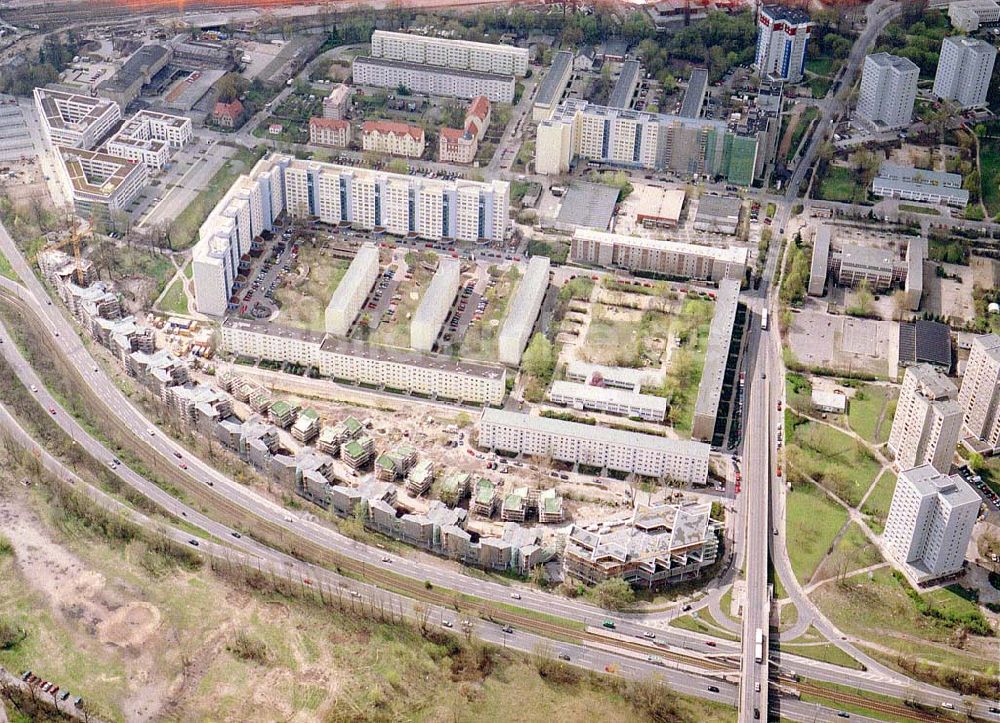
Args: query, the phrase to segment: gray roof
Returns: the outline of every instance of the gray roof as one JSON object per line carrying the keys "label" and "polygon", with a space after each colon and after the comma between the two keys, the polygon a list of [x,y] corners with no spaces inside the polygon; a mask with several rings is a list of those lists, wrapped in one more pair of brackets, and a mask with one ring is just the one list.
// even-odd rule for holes
{"label": "gray roof", "polygon": [[740,282],[729,279],[720,281],[713,318],[711,323],[703,371],[695,406],[695,415],[716,417],[720,401],[739,298]]}
{"label": "gray roof", "polygon": [[573,60],[573,55],[571,51],[559,51],[553,55],[551,66],[539,86],[535,98],[535,104],[551,105],[555,104],[564,89],[564,81],[567,71],[571,72]]}
{"label": "gray roof", "polygon": [[802,9],[789,7],[782,5],[764,5],[760,10],[766,14],[773,20],[779,20],[788,22],[792,24],[802,24],[810,22],[810,15]]}
{"label": "gray roof", "polygon": [[141,47],[131,56],[113,76],[99,85],[104,90],[125,90],[146,73],[149,68],[161,61],[164,56],[171,52],[169,48],[158,44],[149,44]]}
{"label": "gray roof", "polygon": [[814,240],[810,271],[810,277],[808,291],[809,295],[818,296],[823,295],[828,270],[829,254],[832,233],[830,227],[824,224],[819,227]]}
{"label": "gray roof", "polygon": [[898,56],[883,52],[872,54],[866,57],[866,62],[869,61],[881,67],[894,68],[902,72],[919,72],[919,67],[908,58]]}
{"label": "gray roof", "polygon": [[891,180],[917,184],[921,186],[931,186],[960,189],[962,185],[962,175],[955,173],[942,172],[899,165],[886,161],[881,164],[878,176],[878,180]]}
{"label": "gray roof", "polygon": [[623,65],[621,73],[612,91],[608,105],[615,108],[629,108],[640,76],[641,67],[639,61],[635,60],[626,60]]}
{"label": "gray roof", "polygon": [[692,72],[688,87],[685,93],[679,113],[680,116],[690,118],[696,118],[700,116],[702,104],[703,104],[709,78],[708,70],[703,68],[694,68]]}
{"label": "gray roof", "polygon": [[513,83],[515,78],[511,75],[501,75],[462,69],[457,69],[443,66],[402,61],[381,57],[361,56],[352,61],[356,64],[406,69],[409,70],[444,75],[456,76],[485,81],[505,81]]}
{"label": "gray roof", "polygon": [[981,499],[971,486],[958,475],[947,475],[940,473],[932,465],[929,464],[901,471],[899,477],[906,480],[920,495],[936,495],[951,507],[968,504],[981,504]]}
{"label": "gray roof", "polygon": [[741,202],[736,198],[711,194],[703,194],[698,200],[696,215],[696,221],[703,222],[710,222],[717,219],[728,221],[734,224],[738,222]]}
{"label": "gray roof", "polygon": [[557,220],[561,224],[590,228],[606,231],[610,226],[620,191],[613,186],[577,181],[570,186],[563,197]]}
{"label": "gray roof", "polygon": [[924,362],[950,368],[951,358],[950,327],[942,323],[926,320],[918,320],[914,322],[901,322],[899,326],[899,360],[902,364]]}

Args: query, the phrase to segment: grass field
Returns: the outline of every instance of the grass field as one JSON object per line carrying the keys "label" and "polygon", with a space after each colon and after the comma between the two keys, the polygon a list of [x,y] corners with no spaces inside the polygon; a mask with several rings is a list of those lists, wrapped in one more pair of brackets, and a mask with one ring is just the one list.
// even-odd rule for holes
{"label": "grass field", "polygon": [[855,174],[851,169],[838,166],[830,165],[827,170],[819,186],[818,198],[824,200],[849,203],[853,201],[863,201],[866,196],[866,190],[859,187]]}
{"label": "grass field", "polygon": [[862,664],[836,646],[830,643],[817,645],[813,644],[798,645],[793,643],[782,643],[781,652],[800,656],[856,670],[863,670]]}
{"label": "grass field", "polygon": [[459,356],[466,358],[495,361],[497,357],[497,336],[503,324],[510,299],[515,293],[520,280],[520,272],[516,266],[511,266],[492,288],[488,288],[485,295],[487,306],[481,319],[470,324],[462,340]]}
{"label": "grass field", "polygon": [[8,259],[0,252],[0,275],[12,280],[18,281],[18,276],[14,271]]}
{"label": "grass field", "polygon": [[299,257],[297,263],[297,270],[308,274],[303,282],[296,273],[287,274],[283,281],[275,290],[274,297],[282,310],[279,317],[280,322],[315,331],[325,330],[325,310],[331,297],[350,264],[349,260],[329,256],[321,249],[308,244],[302,244],[299,248]]}
{"label": "grass field", "polygon": [[433,253],[418,253],[414,265],[409,268],[413,279],[402,281],[395,292],[401,296],[392,320],[383,320],[375,331],[370,335],[369,340],[375,343],[399,347],[410,347],[410,318],[416,310],[433,274],[427,265],[434,266],[438,263]]}
{"label": "grass field", "polygon": [[[922,614],[904,586],[885,568],[870,575],[855,576],[840,584],[825,584],[809,595],[830,620],[843,631],[894,649],[901,653],[972,671],[996,673],[999,648],[997,639],[971,635],[963,642],[958,641],[955,628],[932,616]],[[977,609],[975,605],[947,589],[943,589],[923,598],[939,608],[973,614]]]}
{"label": "grass field", "polygon": [[719,627],[707,612],[703,610],[699,612],[699,618],[688,615],[681,616],[670,621],[670,626],[719,638],[735,642],[739,639],[736,635],[730,633]]}
{"label": "grass field", "polygon": [[159,308],[165,312],[177,314],[185,314],[189,313],[187,298],[184,293],[182,280],[176,279],[171,285],[166,293],[160,301]]}
{"label": "grass field", "polygon": [[[819,110],[813,106],[809,106],[802,111],[797,120],[796,125],[791,129],[790,143],[786,157],[786,162],[790,162],[798,149],[803,137],[814,120],[819,117]],[[816,82],[823,82],[818,80]]]}
{"label": "grass field", "polygon": [[253,149],[240,148],[216,173],[207,185],[171,224],[171,238],[175,250],[187,248],[193,245],[197,239],[197,231],[212,209],[229,189],[238,176],[247,171],[261,158],[266,150],[266,146],[258,146]]}
{"label": "grass field", "polygon": [[816,579],[830,578],[835,579],[846,575],[853,571],[874,565],[883,561],[878,549],[866,538],[864,533],[857,523],[850,522],[844,534],[836,544],[832,553],[822,562],[817,571]]}
{"label": "grass field", "polygon": [[930,215],[940,215],[940,211],[938,209],[931,207],[918,206],[909,204],[899,204],[898,209],[901,212],[906,212]]}
{"label": "grass field", "polygon": [[786,431],[788,440],[785,452],[793,481],[800,475],[811,477],[851,506],[857,506],[879,472],[880,465],[862,443],[827,425],[802,420],[791,414],[786,414]]}
{"label": "grass field", "polygon": [[896,392],[887,386],[868,385],[859,389],[849,403],[848,416],[849,425],[854,432],[870,443],[878,445],[885,443],[888,439],[895,407]]}
{"label": "grass field", "polygon": [[874,488],[862,507],[860,511],[869,517],[868,522],[870,528],[879,535],[884,531],[884,524],[887,517],[896,483],[896,475],[889,470],[885,470],[878,480]]}
{"label": "grass field", "polygon": [[980,138],[980,148],[979,161],[981,172],[981,178],[982,198],[988,213],[992,217],[1000,216],[1000,123],[995,122],[988,125],[987,134]]}
{"label": "grass field", "polygon": [[787,549],[792,567],[797,579],[803,583],[810,579],[829,549],[837,533],[847,520],[847,512],[827,498],[825,494],[810,483],[794,485],[787,498],[787,525],[786,532],[788,539]]}
{"label": "grass field", "polygon": [[812,412],[812,407],[811,396],[812,390],[812,386],[807,378],[799,374],[789,371],[786,375],[786,403],[792,408],[804,412]]}
{"label": "grass field", "polygon": [[704,366],[711,320],[714,313],[714,302],[698,299],[686,299],[670,330],[674,336],[686,340],[683,346],[674,350],[669,363],[663,392],[671,400],[667,418],[679,434],[690,435],[695,404]]}

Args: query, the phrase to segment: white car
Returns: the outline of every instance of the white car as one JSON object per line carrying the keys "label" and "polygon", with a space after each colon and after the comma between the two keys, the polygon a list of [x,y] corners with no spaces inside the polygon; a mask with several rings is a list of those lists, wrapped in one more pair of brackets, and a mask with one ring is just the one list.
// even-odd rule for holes
{"label": "white car", "polygon": [[33,393],[37,393],[38,391],[38,389],[36,385],[31,385],[31,387],[30,388]]}
{"label": "white car", "polygon": [[515,592],[510,594],[511,599],[517,600],[521,600],[521,596],[519,593]]}
{"label": "white car", "polygon": [[148,428],[147,431],[150,436],[154,436],[155,434],[155,430],[152,428]]}

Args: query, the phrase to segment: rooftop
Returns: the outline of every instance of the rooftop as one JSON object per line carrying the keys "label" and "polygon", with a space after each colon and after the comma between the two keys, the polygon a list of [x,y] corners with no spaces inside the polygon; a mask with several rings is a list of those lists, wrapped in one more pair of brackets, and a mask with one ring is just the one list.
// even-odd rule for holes
{"label": "rooftop", "polygon": [[527,55],[527,49],[518,48],[514,46],[500,44],[477,42],[458,39],[445,38],[434,36],[426,36],[413,33],[379,30],[375,30],[372,36],[373,43],[377,37],[393,38],[407,42],[418,42],[423,41],[436,42],[458,47],[463,47],[471,49],[478,49],[493,52],[503,50],[518,54]]}
{"label": "rooftop", "polygon": [[796,25],[806,24],[810,22],[810,15],[804,10],[783,5],[764,5],[761,9],[761,13],[767,16],[772,20],[777,21],[784,21]]}
{"label": "rooftop", "polygon": [[336,130],[350,127],[350,122],[346,120],[341,120],[314,116],[310,118],[310,125],[319,128],[334,129]]}
{"label": "rooftop", "polygon": [[840,252],[842,263],[869,268],[880,268],[891,272],[897,262],[892,251],[880,248],[851,243],[844,243]]}
{"label": "rooftop", "polygon": [[926,362],[947,368],[951,367],[951,352],[950,329],[948,325],[933,321],[925,320],[919,320],[912,322],[900,322],[898,339],[899,347],[899,363],[904,364],[911,364],[921,362]]}
{"label": "rooftop", "polygon": [[596,231],[588,229],[577,229],[574,234],[575,239],[605,243],[614,243],[643,248],[666,253],[680,253],[696,255],[711,258],[720,262],[746,264],[748,251],[745,247],[730,247],[722,248],[710,246],[692,244]]}
{"label": "rooftop", "polygon": [[703,68],[694,68],[691,75],[688,86],[685,92],[681,108],[677,115],[688,118],[699,118],[703,102],[709,79],[709,74],[707,69]]}
{"label": "rooftop", "polygon": [[608,402],[653,410],[665,416],[667,403],[665,398],[653,395],[639,393],[628,390],[610,387],[595,386],[590,384],[560,380],[552,382],[550,393],[550,398],[563,397],[586,401],[603,402]]}
{"label": "rooftop", "polygon": [[611,93],[608,105],[615,108],[629,108],[631,105],[632,95],[633,95],[640,76],[641,67],[638,60],[626,60],[623,64],[622,70]]}
{"label": "rooftop", "polygon": [[946,475],[941,473],[931,465],[927,464],[899,472],[899,477],[906,480],[920,495],[936,495],[945,500],[951,507],[972,503],[980,503],[981,499],[971,486],[958,475]]}
{"label": "rooftop", "polygon": [[919,67],[909,59],[884,52],[868,55],[865,62],[871,62],[883,68],[894,68],[901,72],[919,72]]}
{"label": "rooftop", "polygon": [[562,89],[562,80],[568,69],[572,67],[573,55],[572,51],[564,50],[553,54],[551,65],[538,87],[534,100],[535,104],[552,105],[558,102],[557,92],[561,94]]}
{"label": "rooftop", "polygon": [[906,371],[906,375],[913,377],[920,387],[921,394],[930,399],[949,399],[957,396],[957,388],[953,381],[937,368],[929,364],[921,363],[910,367]]}
{"label": "rooftop", "polygon": [[569,187],[563,197],[557,219],[559,223],[579,227],[585,227],[600,230],[607,230],[610,226],[620,191],[612,186],[581,181],[575,181]]}
{"label": "rooftop", "polygon": [[740,291],[740,281],[725,279],[720,282],[713,317],[711,322],[704,365],[695,405],[695,413],[714,417],[718,411],[729,354]]}
{"label": "rooftop", "polygon": [[87,195],[102,198],[108,198],[134,173],[144,173],[144,166],[135,162],[100,152],[75,148],[58,147],[61,156],[72,187],[77,195]]}
{"label": "rooftop", "polygon": [[696,213],[696,221],[708,221],[714,219],[723,219],[734,223],[738,222],[740,210],[740,200],[736,198],[711,194],[704,194],[699,198]]}
{"label": "rooftop", "polygon": [[354,59],[354,64],[369,65],[391,68],[401,68],[416,72],[428,72],[438,74],[459,76],[474,80],[487,81],[503,81],[514,82],[514,77],[510,75],[500,75],[436,65],[416,63],[379,57],[365,56],[360,56]]}
{"label": "rooftop", "polygon": [[100,85],[101,90],[121,91],[127,89],[144,76],[149,68],[162,61],[163,57],[171,53],[170,49],[162,45],[153,43],[142,46],[131,55],[114,75]]}
{"label": "rooftop", "polygon": [[630,196],[629,203],[636,205],[636,215],[638,222],[647,219],[665,220],[675,223],[679,222],[686,194],[683,189],[667,189],[651,185],[639,184],[634,187],[634,201]]}
{"label": "rooftop", "polygon": [[388,134],[402,136],[407,135],[418,141],[424,141],[424,129],[418,126],[414,126],[399,122],[384,120],[372,120],[363,122],[362,127],[363,133],[373,133]]}
{"label": "rooftop", "polygon": [[962,178],[961,174],[934,171],[899,165],[884,161],[879,168],[879,180],[885,179],[902,181],[927,186],[939,186],[960,189],[962,185]]}

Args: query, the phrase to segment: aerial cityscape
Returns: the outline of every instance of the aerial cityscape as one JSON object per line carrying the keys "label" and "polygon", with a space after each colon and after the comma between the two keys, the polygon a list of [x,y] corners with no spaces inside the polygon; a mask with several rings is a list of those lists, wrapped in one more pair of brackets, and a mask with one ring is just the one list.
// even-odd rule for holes
{"label": "aerial cityscape", "polygon": [[998,0],[670,0],[334,3],[324,0],[0,0],[0,721],[740,721],[1000,721],[1000,69]]}

